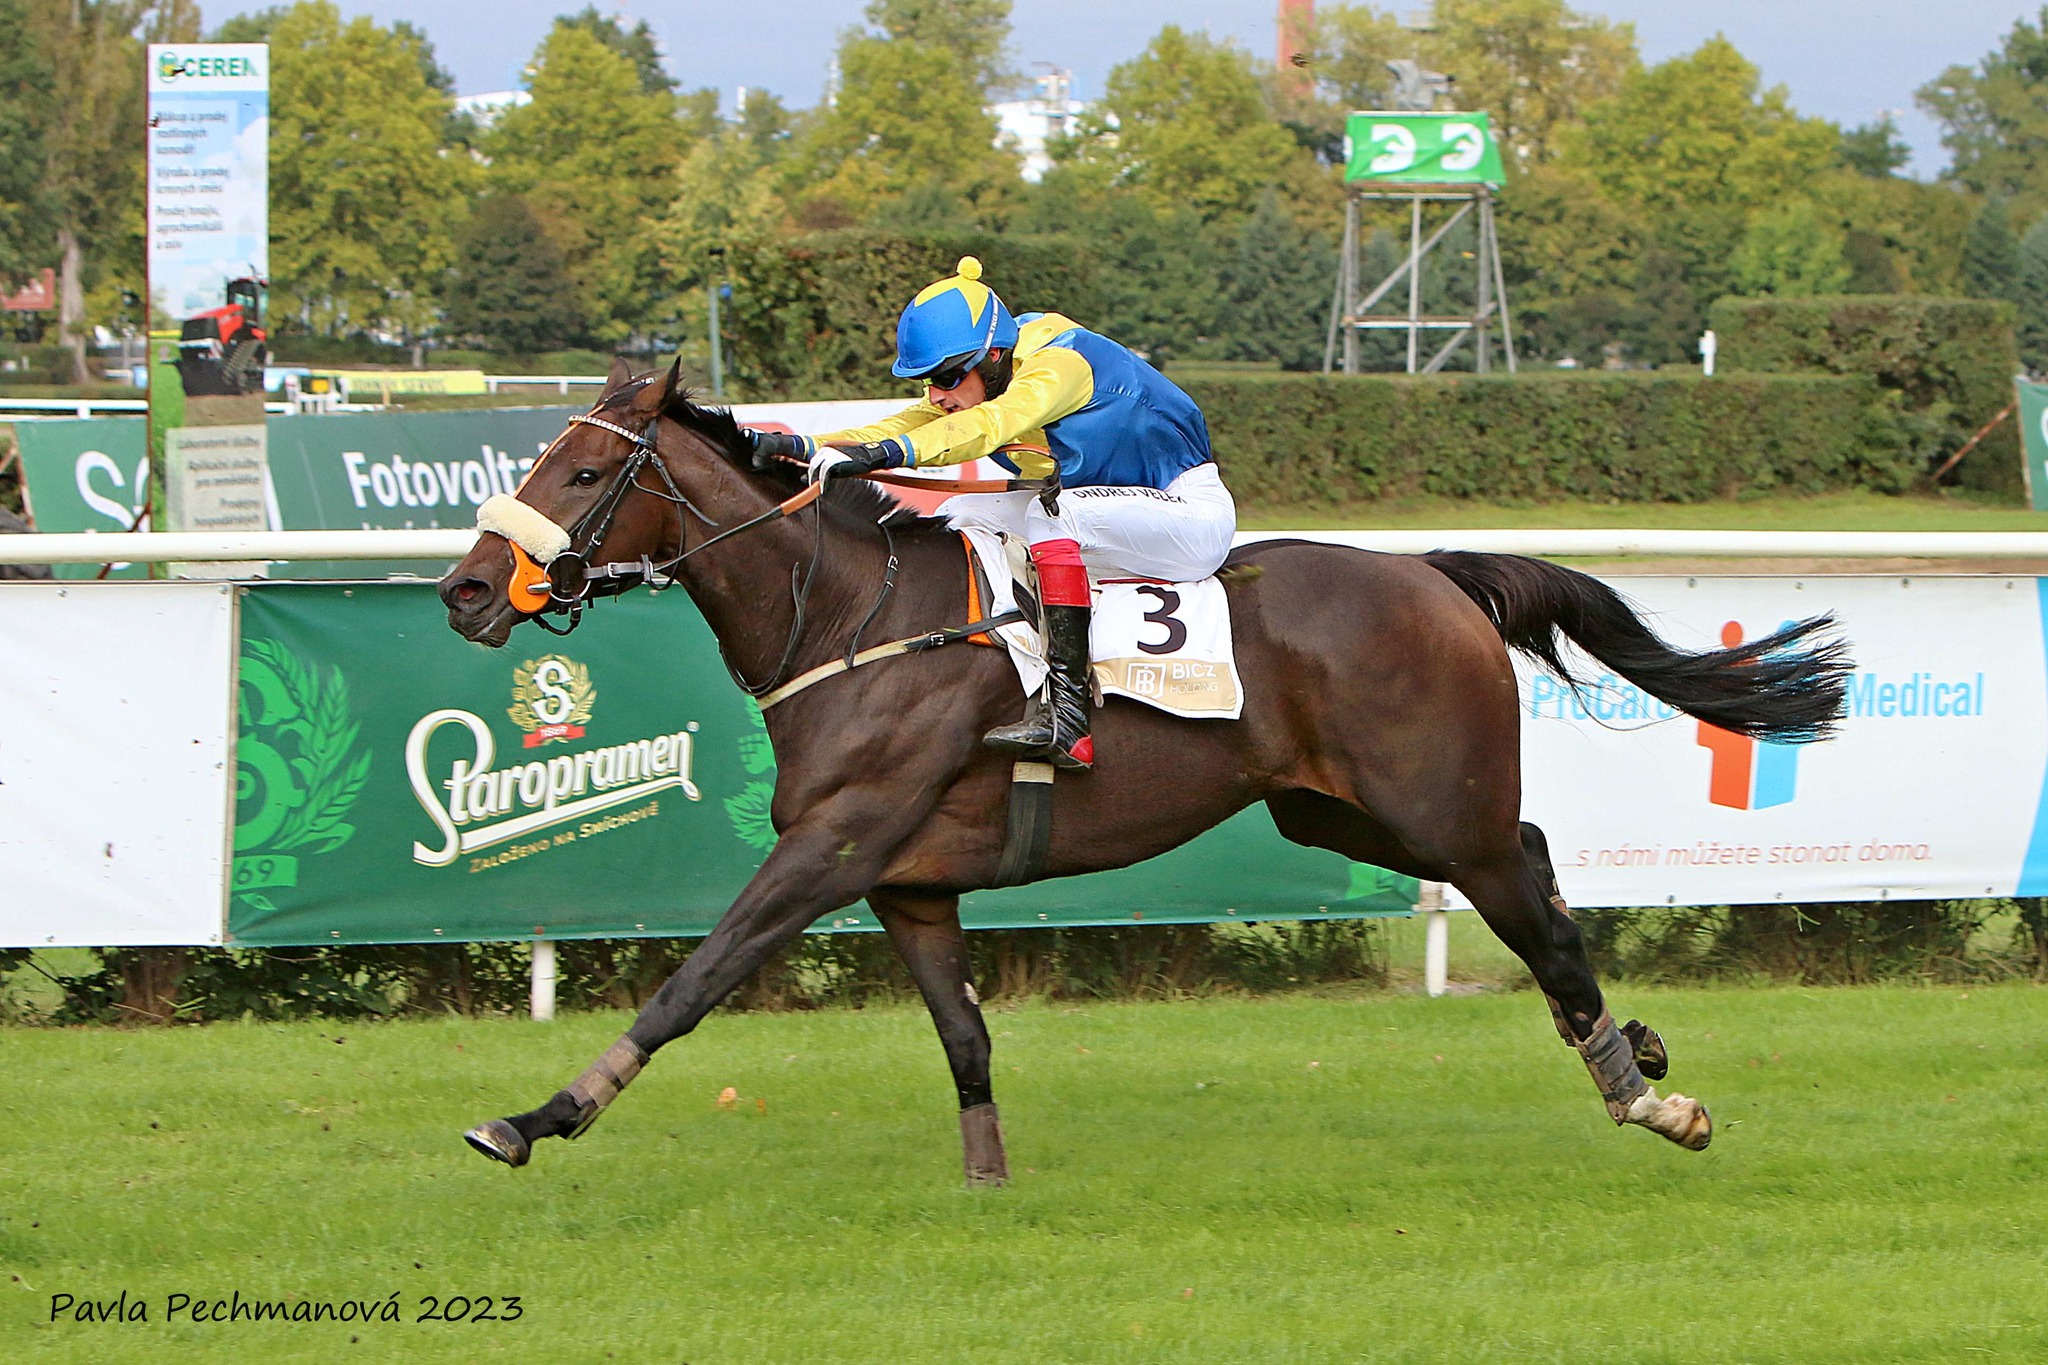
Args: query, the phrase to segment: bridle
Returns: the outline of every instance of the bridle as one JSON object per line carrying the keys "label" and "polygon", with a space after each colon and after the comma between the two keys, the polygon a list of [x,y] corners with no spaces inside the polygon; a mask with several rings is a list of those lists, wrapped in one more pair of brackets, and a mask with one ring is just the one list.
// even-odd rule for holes
{"label": "bridle", "polygon": [[[568,635],[578,626],[589,603],[643,585],[656,594],[678,584],[680,566],[692,556],[751,529],[795,514],[819,500],[827,485],[816,481],[766,511],[658,562],[644,554],[636,560],[592,565],[626,497],[637,489],[677,506],[679,519],[678,545],[687,538],[687,512],[714,529],[720,526],[681,491],[654,441],[662,417],[658,411],[639,432],[592,413],[570,417],[569,424],[594,426],[625,439],[631,447],[622,467],[588,511],[566,530],[567,546],[541,564],[513,535],[505,535],[515,563],[507,591],[508,602],[553,635]],[[793,616],[790,633],[777,666],[766,680],[756,683],[743,677],[727,658],[727,670],[742,690],[768,704],[817,679],[881,657],[954,643],[976,632],[975,624],[931,632],[862,652],[859,641],[891,597],[900,565],[890,521],[894,508],[875,522],[885,541],[886,563],[882,585],[840,658],[785,685],[804,634],[808,599],[824,554],[824,516],[814,513],[814,536],[809,565],[791,565]],[[1051,498],[1057,494],[1058,480],[957,481],[959,492],[1034,491]],[[865,476],[876,482],[917,485],[921,481],[877,473]],[[651,487],[640,481],[641,472],[651,464],[663,486]],[[1023,618],[1015,613],[978,624],[983,628]],[[534,461],[536,471],[563,437],[559,437]],[[556,627],[546,617],[564,615],[567,623]]]}

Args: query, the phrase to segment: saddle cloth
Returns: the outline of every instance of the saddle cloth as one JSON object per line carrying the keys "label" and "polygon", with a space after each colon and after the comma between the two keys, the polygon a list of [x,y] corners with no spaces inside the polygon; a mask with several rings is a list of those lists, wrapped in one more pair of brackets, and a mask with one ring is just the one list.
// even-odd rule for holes
{"label": "saddle cloth", "polygon": [[[1213,575],[1194,583],[1110,580],[1095,584],[1090,646],[1092,680],[1097,696],[1120,695],[1189,719],[1239,719],[1242,712],[1242,693],[1236,668],[1227,594]],[[1015,609],[1021,592],[1027,601],[1035,599],[1027,547],[1021,539],[980,528],[962,528],[990,584],[987,614],[994,617]],[[991,632],[1006,646],[1026,695],[1037,694],[1047,673],[1042,636],[1035,623],[1027,620]]]}

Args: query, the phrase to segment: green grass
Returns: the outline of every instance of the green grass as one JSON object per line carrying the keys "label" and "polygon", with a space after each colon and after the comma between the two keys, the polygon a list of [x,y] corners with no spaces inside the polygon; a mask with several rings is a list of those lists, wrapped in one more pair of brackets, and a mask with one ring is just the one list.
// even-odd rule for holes
{"label": "green grass", "polygon": [[1552,503],[1513,505],[1458,499],[1412,499],[1330,504],[1253,504],[1240,508],[1240,525],[1249,530],[1322,529],[1432,529],[1555,528],[1919,531],[2048,531],[2048,514],[1958,493],[1889,496],[1860,489],[1814,496],[1777,496],[1687,504],[1562,501]]}
{"label": "green grass", "polygon": [[[595,1131],[576,1145],[549,1142],[520,1173],[483,1163],[455,1141],[468,1122],[540,1099],[614,1037],[624,1017],[138,1030],[1,1031],[8,1201],[0,1219],[0,1335],[10,1360],[461,1359],[922,1362],[1463,1360],[1872,1361],[2048,1357],[2048,1161],[2038,1123],[2048,1099],[2048,991],[2007,988],[1617,992],[1616,1008],[1648,1014],[1672,1043],[1678,1085],[1712,1102],[1722,1128],[1704,1155],[1611,1127],[1533,993],[1020,1008],[992,1015],[1015,1182],[1004,1192],[964,1192],[943,1062],[920,1009],[720,1016],[661,1058]],[[228,1295],[403,1300],[412,1319],[422,1294],[520,1295],[517,1324],[165,1324],[164,1294]],[[110,1297],[124,1289],[151,1302],[150,1325],[46,1323],[53,1292]],[[740,1113],[717,1112],[712,1097],[727,1084],[743,1096]]]}

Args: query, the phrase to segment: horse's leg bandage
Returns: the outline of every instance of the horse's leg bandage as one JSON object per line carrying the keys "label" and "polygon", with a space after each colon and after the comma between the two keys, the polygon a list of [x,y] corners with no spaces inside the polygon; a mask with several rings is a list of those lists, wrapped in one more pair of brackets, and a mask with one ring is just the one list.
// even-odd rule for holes
{"label": "horse's leg bandage", "polygon": [[580,1136],[643,1068],[649,1056],[630,1037],[621,1036],[608,1050],[565,1090],[576,1103],[581,1116],[574,1131],[567,1135],[571,1138]]}
{"label": "horse's leg bandage", "polygon": [[478,510],[477,531],[496,533],[521,548],[539,565],[546,566],[568,549],[571,538],[567,531],[533,507],[509,495],[499,494],[487,499]]}

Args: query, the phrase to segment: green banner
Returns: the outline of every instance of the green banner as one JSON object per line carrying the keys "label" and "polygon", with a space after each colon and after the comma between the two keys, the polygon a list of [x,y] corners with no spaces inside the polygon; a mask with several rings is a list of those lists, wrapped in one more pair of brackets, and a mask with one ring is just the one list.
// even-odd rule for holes
{"label": "green banner", "polygon": [[[267,419],[268,461],[278,529],[402,529],[473,526],[479,504],[494,493],[512,491],[544,445],[558,435],[578,408],[549,407],[458,412],[277,415]],[[16,429],[29,501],[38,529],[47,532],[128,530],[146,495],[145,423],[138,418],[18,423]],[[355,577],[392,571],[439,574],[443,564],[296,563],[288,571],[299,577]],[[95,576],[96,566],[65,566],[67,576]]]}
{"label": "green banner", "polygon": [[1463,113],[1355,112],[1348,116],[1345,143],[1347,184],[1501,185],[1504,181],[1502,161],[1485,112]]}
{"label": "green banner", "polygon": [[2048,384],[2015,379],[2017,414],[2023,449],[2023,466],[2030,505],[2035,511],[2048,511]]}
{"label": "green banner", "polygon": [[[561,937],[702,935],[712,927],[772,847],[773,753],[757,709],[727,678],[708,628],[683,594],[636,595],[602,606],[568,639],[522,631],[505,651],[482,651],[451,633],[430,584],[269,584],[242,589],[233,882],[228,917],[229,943],[271,945]],[[1416,883],[1283,841],[1260,806],[1183,848],[1125,870],[969,896],[963,912],[975,927],[1367,916],[1412,910]],[[872,930],[872,914],[862,904],[819,921],[818,929]]]}

